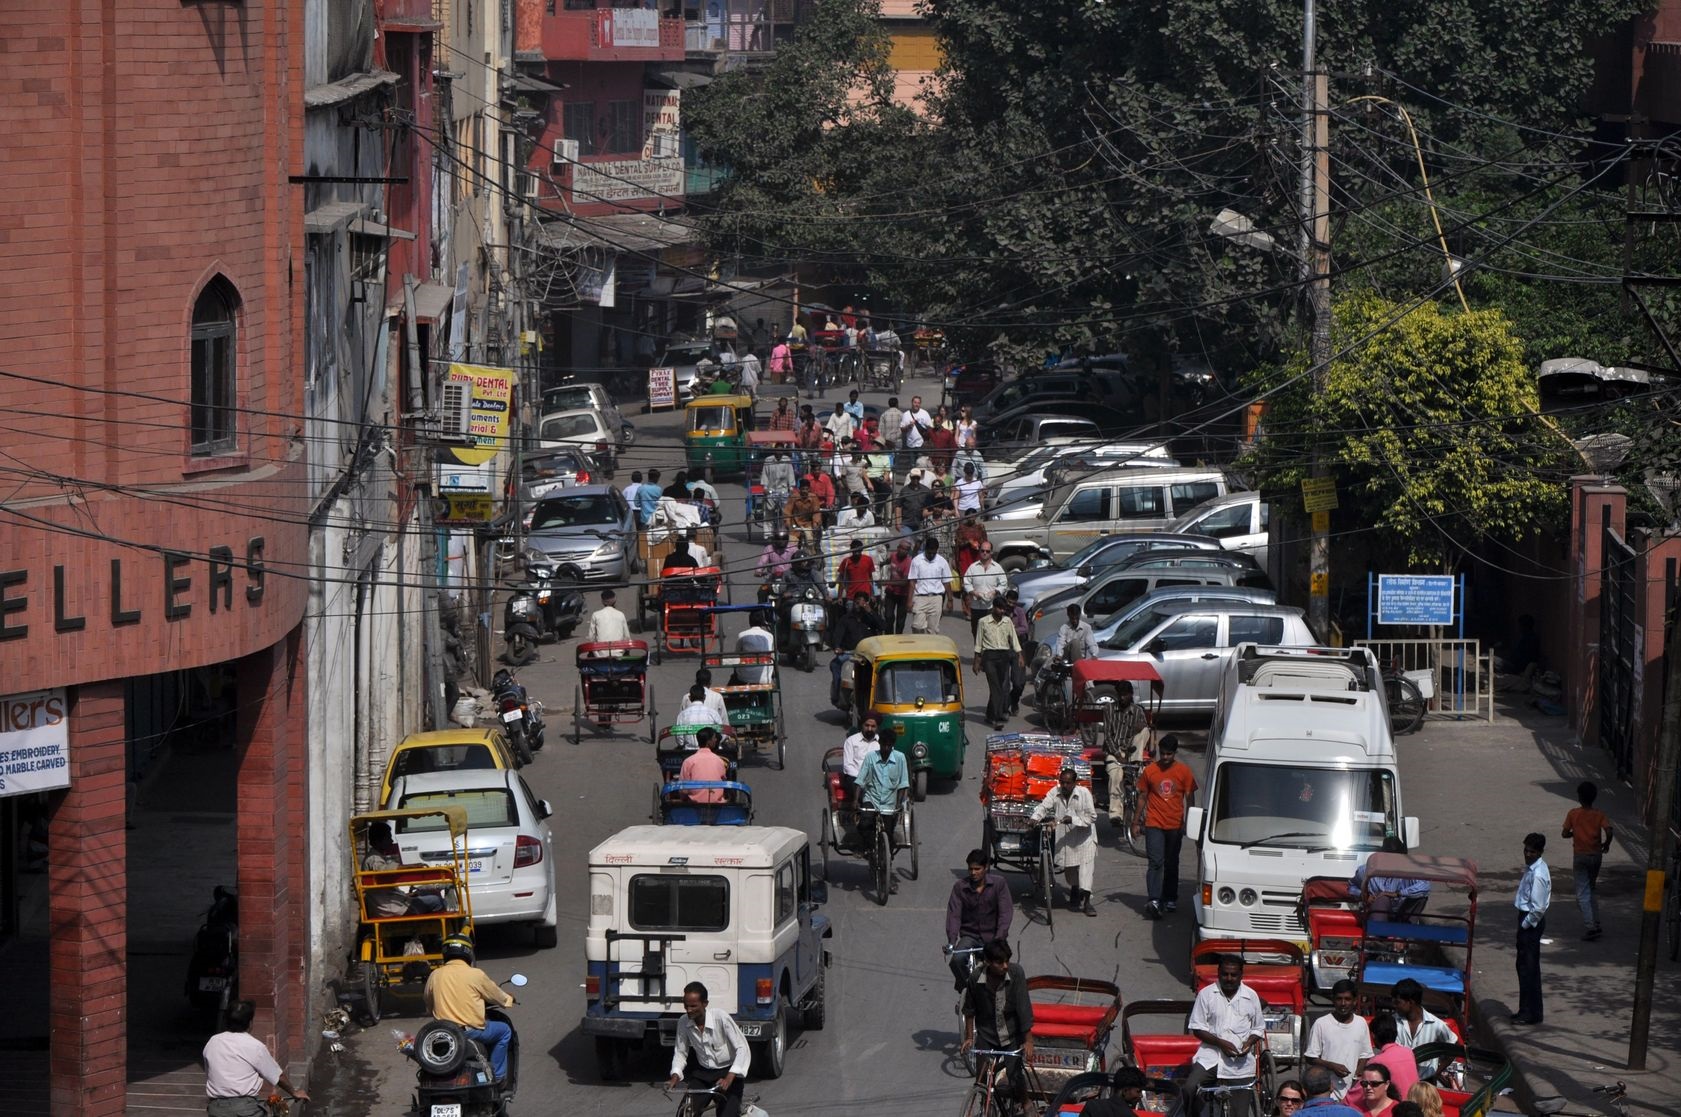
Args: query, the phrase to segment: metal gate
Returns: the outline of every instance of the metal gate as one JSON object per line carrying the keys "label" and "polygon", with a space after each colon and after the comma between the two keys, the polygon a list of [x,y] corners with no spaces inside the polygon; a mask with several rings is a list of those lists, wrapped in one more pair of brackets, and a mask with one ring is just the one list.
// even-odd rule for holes
{"label": "metal gate", "polygon": [[1637,578],[1639,567],[1635,550],[1611,528],[1603,528],[1600,610],[1601,614],[1598,679],[1599,741],[1614,757],[1620,779],[1632,776],[1634,743],[1632,729],[1633,691],[1639,659],[1643,652],[1638,643]]}

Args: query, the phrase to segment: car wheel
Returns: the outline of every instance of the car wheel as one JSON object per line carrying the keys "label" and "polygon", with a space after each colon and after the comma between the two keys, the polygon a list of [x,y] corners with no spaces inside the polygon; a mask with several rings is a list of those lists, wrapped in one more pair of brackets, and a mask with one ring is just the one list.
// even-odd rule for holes
{"label": "car wheel", "polygon": [[1028,561],[1026,557],[1018,553],[1005,555],[1000,561],[1000,565],[1009,574],[1027,569]]}
{"label": "car wheel", "polygon": [[824,1028],[826,1021],[826,982],[827,966],[820,965],[818,978],[810,996],[810,1005],[804,1010],[802,1024],[806,1030],[816,1031]]}
{"label": "car wheel", "polygon": [[533,926],[533,936],[534,946],[539,949],[552,949],[558,945],[558,927],[538,924]]}
{"label": "car wheel", "polygon": [[926,801],[929,774],[928,770],[924,769],[915,773],[912,778],[911,796],[914,801],[919,802]]}
{"label": "car wheel", "polygon": [[754,1070],[757,1077],[765,1079],[778,1079],[784,1074],[787,1043],[787,1011],[786,1002],[780,1000],[767,1040],[752,1045]]}

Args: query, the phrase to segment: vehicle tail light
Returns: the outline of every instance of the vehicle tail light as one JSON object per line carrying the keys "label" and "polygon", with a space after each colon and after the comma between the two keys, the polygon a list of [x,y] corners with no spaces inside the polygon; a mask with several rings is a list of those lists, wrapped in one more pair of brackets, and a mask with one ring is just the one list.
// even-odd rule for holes
{"label": "vehicle tail light", "polygon": [[595,445],[597,453],[605,454],[609,449],[609,443],[605,441],[598,441]]}
{"label": "vehicle tail light", "polygon": [[506,712],[522,707],[517,698],[509,696],[504,698],[499,701],[498,706],[499,712]]}
{"label": "vehicle tail light", "polygon": [[525,867],[538,864],[543,857],[542,844],[537,838],[521,835],[516,838],[514,862],[514,868]]}
{"label": "vehicle tail light", "polygon": [[756,1000],[758,1004],[765,1005],[774,1003],[774,983],[772,979],[766,978],[756,979],[755,986]]}
{"label": "vehicle tail light", "polygon": [[600,998],[601,979],[599,975],[586,975],[584,986],[587,1001],[594,1001]]}
{"label": "vehicle tail light", "polygon": [[574,478],[577,485],[588,485],[591,481],[591,475],[588,470],[579,470]]}

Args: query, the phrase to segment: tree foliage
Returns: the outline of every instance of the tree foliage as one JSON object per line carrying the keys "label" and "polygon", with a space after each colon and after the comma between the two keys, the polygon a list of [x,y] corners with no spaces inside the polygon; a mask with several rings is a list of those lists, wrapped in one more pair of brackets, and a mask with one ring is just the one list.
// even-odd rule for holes
{"label": "tree foliage", "polygon": [[1498,311],[1447,312],[1434,302],[1414,307],[1360,291],[1337,300],[1333,340],[1339,354],[1327,370],[1323,390],[1315,390],[1305,354],[1252,377],[1252,387],[1272,393],[1265,421],[1266,436],[1250,460],[1263,487],[1295,490],[1308,474],[1314,445],[1331,467],[1340,494],[1337,529],[1376,528],[1414,564],[1452,563],[1484,536],[1516,540],[1556,524],[1566,508],[1563,481],[1573,470],[1571,448],[1538,417],[1535,381],[1509,320]]}

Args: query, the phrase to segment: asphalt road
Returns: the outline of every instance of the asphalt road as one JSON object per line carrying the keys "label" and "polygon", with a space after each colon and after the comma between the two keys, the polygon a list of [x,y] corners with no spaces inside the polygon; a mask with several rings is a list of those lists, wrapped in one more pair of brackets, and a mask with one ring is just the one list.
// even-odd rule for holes
{"label": "asphalt road", "polygon": [[[770,1115],[957,1111],[967,1084],[955,1055],[958,1032],[951,978],[941,955],[945,903],[969,850],[979,844],[982,816],[978,798],[985,686],[981,677],[965,674],[970,748],[966,779],[957,787],[937,783],[916,810],[921,846],[921,879],[906,881],[884,909],[865,890],[868,874],[862,861],[841,860],[833,868],[827,912],[834,924],[827,1027],[819,1032],[793,1032],[784,1078],[749,1083]],[[534,951],[528,934],[487,928],[480,935],[480,965],[498,979],[520,971],[532,979],[513,1012],[522,1042],[521,1086],[514,1114],[669,1114],[675,1106],[646,1084],[666,1076],[665,1054],[632,1065],[629,1083],[604,1084],[597,1076],[592,1042],[581,1034],[587,850],[619,829],[647,821],[657,774],[646,723],[608,735],[587,733],[581,747],[569,741],[574,641],[544,646],[541,660],[520,671],[521,680],[547,705],[548,745],[524,774],[535,792],[552,803],[560,903],[560,941],[556,950]],[[1029,898],[1027,877],[1007,873],[1018,907],[1011,942],[1027,973],[1063,973],[1117,980],[1125,998],[1188,997],[1188,955],[1194,922],[1187,906],[1159,924],[1142,919],[1144,860],[1123,850],[1105,823],[1096,877],[1097,919],[1059,910],[1053,928]],[[822,797],[819,763],[823,752],[844,738],[841,715],[829,709],[827,655],[812,675],[781,668],[789,742],[787,770],[780,772],[750,757],[742,763],[741,778],[753,786],[758,823],[804,828],[815,844]],[[395,1050],[391,1027],[412,1031],[423,1022],[417,1010],[345,1039],[345,1052],[317,1063],[317,1111],[340,1117],[404,1113],[408,1107],[414,1067]],[[681,468],[680,415],[633,416],[639,438],[616,483],[627,484],[629,468]],[[672,721],[697,664],[692,657],[672,656],[649,672],[663,723]],[[748,569],[758,549],[741,535],[741,488],[720,485],[726,503],[725,562]],[[943,629],[966,653],[971,645],[964,620],[949,615]],[[752,588],[742,573],[733,600],[750,601]],[[1194,880],[1193,847],[1187,842],[1182,872]],[[730,617],[731,633],[746,623],[742,616]],[[909,384],[903,398],[931,382]]]}

